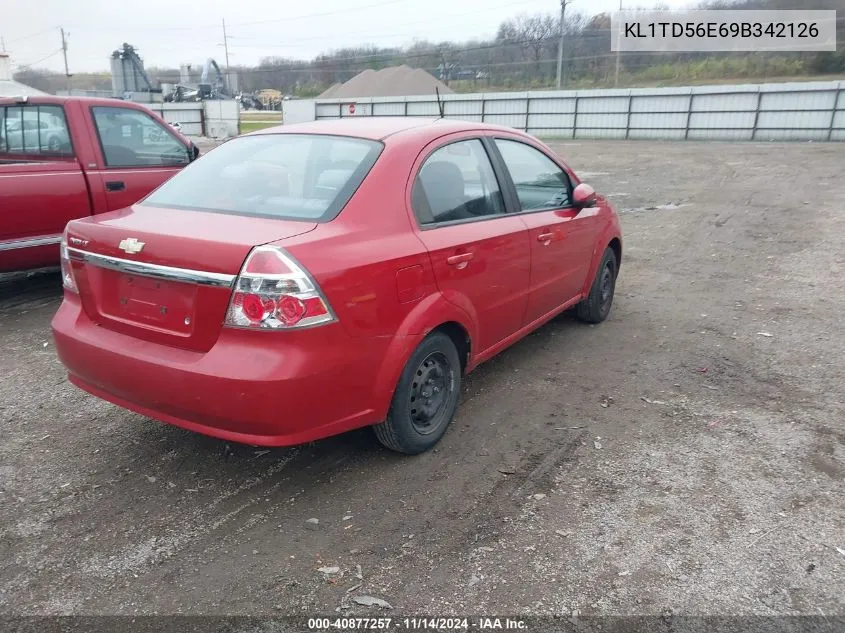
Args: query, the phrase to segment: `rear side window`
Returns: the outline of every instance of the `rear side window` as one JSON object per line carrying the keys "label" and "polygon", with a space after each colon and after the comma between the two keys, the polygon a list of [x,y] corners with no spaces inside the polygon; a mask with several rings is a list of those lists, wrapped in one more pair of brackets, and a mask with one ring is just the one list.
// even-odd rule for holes
{"label": "rear side window", "polygon": [[48,156],[72,156],[73,152],[64,111],[61,106],[45,105],[26,105],[22,106],[0,106],[0,155],[5,154]]}
{"label": "rear side window", "polygon": [[107,167],[137,167],[171,165],[187,165],[190,161],[190,154],[187,147],[158,121],[142,111],[127,108],[113,107],[92,107],[92,113]]}
{"label": "rear side window", "polygon": [[488,156],[480,140],[474,139],[452,143],[438,149],[428,157],[417,175],[412,192],[414,213],[422,226],[446,222],[467,221],[505,213],[505,206],[500,188]]}
{"label": "rear side window", "polygon": [[522,211],[563,208],[571,205],[569,177],[561,168],[542,152],[526,144],[515,141],[496,139],[496,144],[514,183]]}
{"label": "rear side window", "polygon": [[231,139],[200,158],[168,181],[144,200],[142,205],[201,210],[295,220],[328,221],[334,218],[346,204],[373,166],[382,149],[381,143],[363,139],[324,135],[268,134]]}

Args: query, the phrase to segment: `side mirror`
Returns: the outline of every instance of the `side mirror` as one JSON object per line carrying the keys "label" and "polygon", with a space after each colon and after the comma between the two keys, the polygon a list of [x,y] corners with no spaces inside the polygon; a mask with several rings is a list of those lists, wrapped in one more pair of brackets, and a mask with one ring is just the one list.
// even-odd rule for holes
{"label": "side mirror", "polygon": [[189,151],[191,157],[191,161],[196,160],[200,155],[200,150],[195,143],[191,142],[190,146]]}
{"label": "side mirror", "polygon": [[595,190],[589,185],[585,183],[581,183],[573,190],[573,205],[577,208],[586,208],[594,206],[597,200],[597,196]]}

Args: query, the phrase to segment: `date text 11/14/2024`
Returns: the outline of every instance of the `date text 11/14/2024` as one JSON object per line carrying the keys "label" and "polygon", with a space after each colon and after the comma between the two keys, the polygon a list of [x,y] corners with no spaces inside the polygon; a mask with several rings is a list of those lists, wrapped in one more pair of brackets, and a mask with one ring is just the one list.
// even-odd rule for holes
{"label": "date text 11/14/2024", "polygon": [[308,623],[309,630],[387,630],[391,629],[428,630],[438,631],[475,629],[480,630],[526,630],[527,626],[524,621],[513,618],[485,617],[475,618],[441,618],[435,617],[385,618],[342,617],[340,618],[309,618]]}

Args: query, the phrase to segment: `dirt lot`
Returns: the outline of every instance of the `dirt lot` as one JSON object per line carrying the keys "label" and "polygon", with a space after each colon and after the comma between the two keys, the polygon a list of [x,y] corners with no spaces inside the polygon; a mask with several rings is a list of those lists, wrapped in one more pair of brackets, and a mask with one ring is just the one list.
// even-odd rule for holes
{"label": "dirt lot", "polygon": [[[626,247],[614,310],[608,323],[590,328],[562,316],[468,377],[458,418],[436,451],[416,458],[399,457],[379,448],[366,430],[291,450],[264,451],[220,442],[168,427],[96,400],[68,385],[52,346],[48,324],[60,300],[56,274],[0,282],[0,475],[0,613],[116,613],[295,614],[377,612],[351,603],[355,595],[382,597],[399,613],[602,614],[845,614],[845,339],[841,323],[845,308],[845,152],[840,144],[713,144],[582,142],[556,145],[584,177],[615,200],[622,213]],[[337,575],[317,571],[337,565]]]}

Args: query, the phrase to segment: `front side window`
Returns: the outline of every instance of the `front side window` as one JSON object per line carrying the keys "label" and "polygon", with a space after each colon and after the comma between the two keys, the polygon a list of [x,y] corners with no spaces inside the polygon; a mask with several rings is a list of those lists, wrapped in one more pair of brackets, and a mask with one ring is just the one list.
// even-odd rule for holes
{"label": "front side window", "polygon": [[73,152],[64,111],[61,106],[28,105],[24,106],[0,106],[0,153],[46,156],[72,156]]}
{"label": "front side window", "polygon": [[523,143],[496,138],[496,144],[514,183],[522,211],[563,208],[571,206],[570,183],[568,176],[561,168],[543,153],[535,148]]}
{"label": "front side window", "polygon": [[364,139],[326,135],[266,134],[232,139],[200,158],[180,172],[142,201],[143,205],[219,212],[293,220],[328,221],[334,218],[346,204],[373,166],[382,149],[381,143]]}
{"label": "front side window", "polygon": [[505,214],[505,207],[503,197],[489,158],[481,141],[474,139],[452,143],[438,149],[428,157],[418,173],[412,192],[414,213],[422,226],[446,222],[464,221]]}
{"label": "front side window", "polygon": [[107,167],[137,167],[171,165],[185,165],[190,162],[190,152],[184,144],[167,130],[165,126],[144,112],[128,108],[114,107],[93,107],[92,111],[97,131]]}

